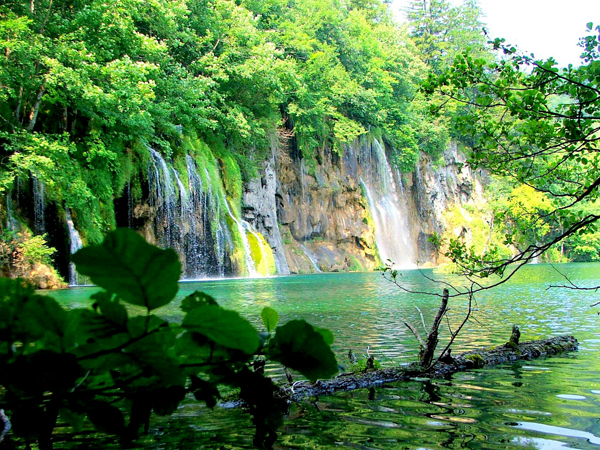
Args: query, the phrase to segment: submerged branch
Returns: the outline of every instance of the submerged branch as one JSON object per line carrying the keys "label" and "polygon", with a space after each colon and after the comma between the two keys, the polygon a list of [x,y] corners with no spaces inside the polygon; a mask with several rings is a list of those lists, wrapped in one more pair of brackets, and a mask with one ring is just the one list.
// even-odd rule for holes
{"label": "submerged branch", "polygon": [[295,401],[312,396],[330,395],[338,391],[346,391],[371,387],[391,382],[407,381],[415,377],[441,378],[458,372],[485,367],[491,367],[499,364],[521,360],[531,360],[539,357],[550,356],[577,350],[578,346],[577,340],[572,335],[564,335],[546,339],[520,343],[514,348],[503,346],[492,347],[479,350],[466,352],[452,358],[452,362],[437,362],[435,366],[424,372],[418,363],[396,368],[389,368],[353,373],[345,373],[332,380],[319,380],[313,384],[307,381],[296,382],[293,388],[281,386],[276,394],[280,397]]}

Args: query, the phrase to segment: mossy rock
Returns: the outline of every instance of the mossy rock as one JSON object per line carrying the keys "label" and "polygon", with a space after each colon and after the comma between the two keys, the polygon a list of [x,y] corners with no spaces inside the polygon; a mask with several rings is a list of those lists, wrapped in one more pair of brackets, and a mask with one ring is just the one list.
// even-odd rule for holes
{"label": "mossy rock", "polygon": [[40,289],[66,289],[68,286],[53,267],[40,263],[36,263],[29,274],[26,277],[34,286]]}
{"label": "mossy rock", "polygon": [[247,232],[247,237],[250,248],[251,256],[254,262],[256,270],[261,276],[267,276],[275,274],[276,270],[275,261],[272,249],[260,232]]}
{"label": "mossy rock", "polygon": [[467,356],[466,355],[465,359],[472,362],[475,368],[480,368],[484,366],[484,358],[479,354],[471,354]]}
{"label": "mossy rock", "polygon": [[348,271],[356,272],[365,271],[364,267],[355,255],[349,255],[349,260],[350,264],[348,269],[350,270]]}

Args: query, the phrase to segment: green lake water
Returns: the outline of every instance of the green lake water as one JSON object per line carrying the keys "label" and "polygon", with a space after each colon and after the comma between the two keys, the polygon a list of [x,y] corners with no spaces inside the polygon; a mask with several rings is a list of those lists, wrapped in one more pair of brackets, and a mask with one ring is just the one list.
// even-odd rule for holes
{"label": "green lake water", "polygon": [[[507,284],[477,295],[473,320],[465,327],[452,349],[456,352],[507,342],[513,324],[519,325],[522,331],[521,340],[549,337],[560,334],[574,334],[580,342],[580,351],[562,356],[461,373],[447,380],[413,381],[342,393],[291,406],[275,449],[318,449],[341,448],[370,449],[525,449],[600,449],[600,318],[590,305],[600,300],[600,294],[563,289],[548,289],[548,285],[565,284],[565,278],[556,269],[581,287],[600,284],[600,264],[529,265]],[[419,346],[403,324],[406,320],[421,328],[418,305],[429,326],[439,305],[439,298],[405,294],[377,273],[341,273],[250,279],[182,282],[178,299],[197,289],[215,296],[221,305],[239,312],[260,327],[260,312],[265,305],[275,308],[283,321],[302,317],[317,326],[329,328],[335,335],[334,349],[341,364],[345,363],[349,348],[360,357],[369,350],[383,366],[415,361]],[[253,429],[250,417],[238,408],[217,407],[214,411],[193,402],[187,402],[171,417],[153,419],[149,435],[139,440],[139,448],[158,449],[252,448]],[[64,433],[54,448],[118,448],[117,444],[109,440],[98,441],[95,435],[74,436]],[[404,271],[399,282],[415,290],[439,289],[417,271]],[[79,306],[94,288],[78,288],[53,294],[64,304]],[[466,300],[451,300],[451,322],[459,322],[466,305]],[[177,302],[157,311],[166,318],[178,316]],[[427,275],[459,284],[459,280],[425,271]],[[279,378],[280,372],[273,367],[270,373]]]}

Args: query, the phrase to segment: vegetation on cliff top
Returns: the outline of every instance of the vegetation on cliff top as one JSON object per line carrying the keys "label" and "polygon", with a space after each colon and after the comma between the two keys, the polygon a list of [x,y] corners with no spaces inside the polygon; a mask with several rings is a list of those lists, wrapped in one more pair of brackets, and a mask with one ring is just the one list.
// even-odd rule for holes
{"label": "vegetation on cliff top", "polygon": [[[278,129],[287,128],[294,155],[316,165],[326,152],[343,152],[345,145],[368,132],[383,138],[395,165],[404,172],[413,170],[421,151],[436,157],[452,137],[475,149],[478,163],[486,167],[502,167],[491,156],[504,144],[522,145],[541,122],[542,144],[552,146],[550,119],[563,122],[562,137],[578,140],[575,116],[563,115],[560,99],[581,95],[547,76],[559,70],[541,62],[534,71],[530,94],[516,96],[530,109],[544,104],[555,116],[519,119],[512,137],[507,133],[516,121],[499,122],[494,114],[496,97],[506,100],[501,106],[510,109],[515,103],[508,96],[514,84],[530,85],[508,62],[497,62],[485,45],[480,8],[474,0],[453,7],[447,0],[414,1],[408,9],[408,27],[395,25],[385,4],[375,0],[298,0],[291,3],[281,0],[194,0],[141,2],[132,0],[101,1],[41,0],[32,1],[8,0],[0,5],[0,45],[3,62],[0,66],[0,195],[12,196],[18,217],[32,230],[32,213],[24,204],[33,200],[33,183],[43,183],[46,202],[53,202],[57,217],[69,209],[85,243],[97,243],[118,224],[113,201],[128,194],[135,201],[143,197],[148,167],[148,147],[153,147],[176,166],[182,163],[187,141],[200,142],[217,158],[227,194],[239,208],[242,182],[256,175],[256,169],[267,156]],[[520,222],[520,211],[508,211],[495,217],[514,241],[499,244],[518,247],[560,234],[565,224],[554,217],[531,228]],[[574,234],[559,254],[578,260],[598,258],[598,238]],[[469,102],[447,102],[446,91],[431,84],[426,96],[418,87],[430,72],[441,77],[438,86],[455,84]],[[593,76],[596,51],[589,40],[587,67],[565,72],[565,78]],[[591,167],[595,162],[576,149],[568,170]],[[486,120],[506,135],[497,139],[485,130]],[[578,215],[595,206],[577,201]],[[581,98],[579,105],[594,108],[594,98]],[[8,218],[8,202],[0,204],[0,218]],[[507,186],[515,195],[524,177]],[[442,114],[430,114],[441,101],[445,107]],[[515,165],[507,164],[498,174],[508,175]],[[556,197],[556,191],[546,186],[540,193]],[[536,163],[533,177],[538,176],[543,165]],[[593,186],[579,177],[572,182]],[[558,215],[564,204],[553,203]],[[521,60],[518,65],[531,65],[533,61]],[[546,80],[551,87],[537,90]],[[493,85],[499,78],[507,83]]]}
{"label": "vegetation on cliff top", "polygon": [[[428,70],[408,32],[394,23],[386,7],[377,0],[347,2],[304,0],[294,2],[292,7],[280,0],[255,1],[195,0],[143,2],[124,0],[114,2],[55,0],[8,0],[0,5],[0,46],[3,62],[0,66],[0,195],[12,195],[15,215],[33,230],[33,213],[22,205],[33,202],[32,179],[44,186],[44,199],[55,208],[57,217],[69,209],[85,243],[97,243],[118,224],[113,201],[125,195],[136,201],[143,197],[148,168],[148,146],[176,165],[189,138],[204,142],[221,162],[227,194],[239,205],[241,181],[251,178],[268,153],[277,128],[286,128],[292,133],[295,155],[315,164],[328,151],[343,152],[344,145],[370,130],[381,136],[392,150],[395,162],[403,171],[411,171],[421,150],[435,154],[444,148],[447,137],[443,123],[431,127],[427,104],[416,88]],[[0,215],[7,218],[8,203],[0,205]]]}

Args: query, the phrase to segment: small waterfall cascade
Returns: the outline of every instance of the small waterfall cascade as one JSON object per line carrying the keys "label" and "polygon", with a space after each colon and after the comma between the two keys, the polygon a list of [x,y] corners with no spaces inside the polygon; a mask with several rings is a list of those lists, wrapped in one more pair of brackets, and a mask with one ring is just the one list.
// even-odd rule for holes
{"label": "small waterfall cascade", "polygon": [[304,245],[300,244],[300,246],[307,257],[313,266],[313,267],[317,273],[321,273],[322,272],[319,267],[318,267],[316,258],[314,256]]}
{"label": "small waterfall cascade", "polygon": [[[214,253],[217,261],[217,271],[220,276],[224,276],[224,269],[226,262],[227,252],[231,253],[234,247],[232,237],[226,222],[226,216],[224,212],[227,208],[223,208],[223,204],[227,206],[227,199],[219,183],[218,193],[213,193],[213,181],[207,168],[205,167],[204,171],[207,189],[206,188],[207,199],[212,199],[212,201],[205,202],[205,206],[203,222],[205,226],[211,226],[210,218],[216,218],[212,223],[212,228],[204,230],[204,236],[212,236]],[[187,156],[188,172],[193,171],[195,164],[191,157]],[[206,253],[204,256],[209,257]]]}
{"label": "small waterfall cascade", "polygon": [[201,278],[209,276],[224,276],[226,271],[227,257],[233,250],[233,242],[226,221],[223,205],[225,197],[221,189],[212,188],[219,180],[212,180],[209,170],[200,171],[197,164],[190,155],[186,155],[187,181],[179,172],[169,165],[159,153],[149,147],[150,159],[148,178],[150,194],[148,203],[155,211],[154,227],[157,242],[161,247],[175,249],[181,257],[184,266],[183,270],[184,278]]}
{"label": "small waterfall cascade", "polygon": [[364,191],[375,226],[375,236],[378,249],[382,262],[392,261],[395,267],[414,268],[416,253],[415,246],[411,238],[406,204],[403,201],[404,195],[399,195],[399,190],[386,156],[385,150],[377,139],[373,139],[371,143],[362,145],[358,157],[363,176],[359,179]]}
{"label": "small waterfall cascade", "polygon": [[306,172],[305,161],[303,157],[300,161],[300,176],[301,174],[300,181],[300,186],[302,195],[302,199],[304,202],[306,198],[305,194],[306,188],[305,189],[306,183],[305,178]]}
{"label": "small waterfall cascade", "polygon": [[174,218],[177,211],[177,200],[175,187],[173,183],[174,175],[161,155],[154,149],[148,148],[151,158],[150,170],[148,176],[151,194],[149,200],[150,206],[156,208],[156,221],[155,226],[157,241],[165,248],[173,248],[177,251],[181,251],[178,240],[175,239],[173,227],[175,224]]}
{"label": "small waterfall cascade", "polygon": [[241,239],[242,240],[244,257],[247,272],[249,277],[256,277],[260,276],[257,270],[253,259],[249,240],[248,239],[247,232],[250,228],[250,226],[247,222],[237,218],[233,213],[227,201],[226,203],[228,214],[236,225]]}
{"label": "small waterfall cascade", "polygon": [[36,176],[32,176],[32,186],[34,209],[34,234],[39,235],[44,234],[46,231],[44,211],[45,211],[45,202],[44,185]]}
{"label": "small waterfall cascade", "polygon": [[250,243],[251,255],[255,265],[256,271],[262,276],[268,276],[276,273],[276,264],[274,255],[272,250],[262,234],[256,231],[250,226],[247,228],[248,234],[248,239]]}
{"label": "small waterfall cascade", "polygon": [[6,209],[7,213],[6,224],[7,230],[12,231],[17,231],[19,228],[19,224],[17,220],[14,215],[11,195],[8,191],[6,198]]}
{"label": "small waterfall cascade", "polygon": [[[79,233],[75,227],[72,218],[70,210],[66,208],[65,213],[65,219],[69,235],[69,245],[70,255],[72,255],[84,246]],[[90,284],[90,280],[86,277],[77,273],[75,266],[73,262],[69,262],[69,286],[80,286]]]}

